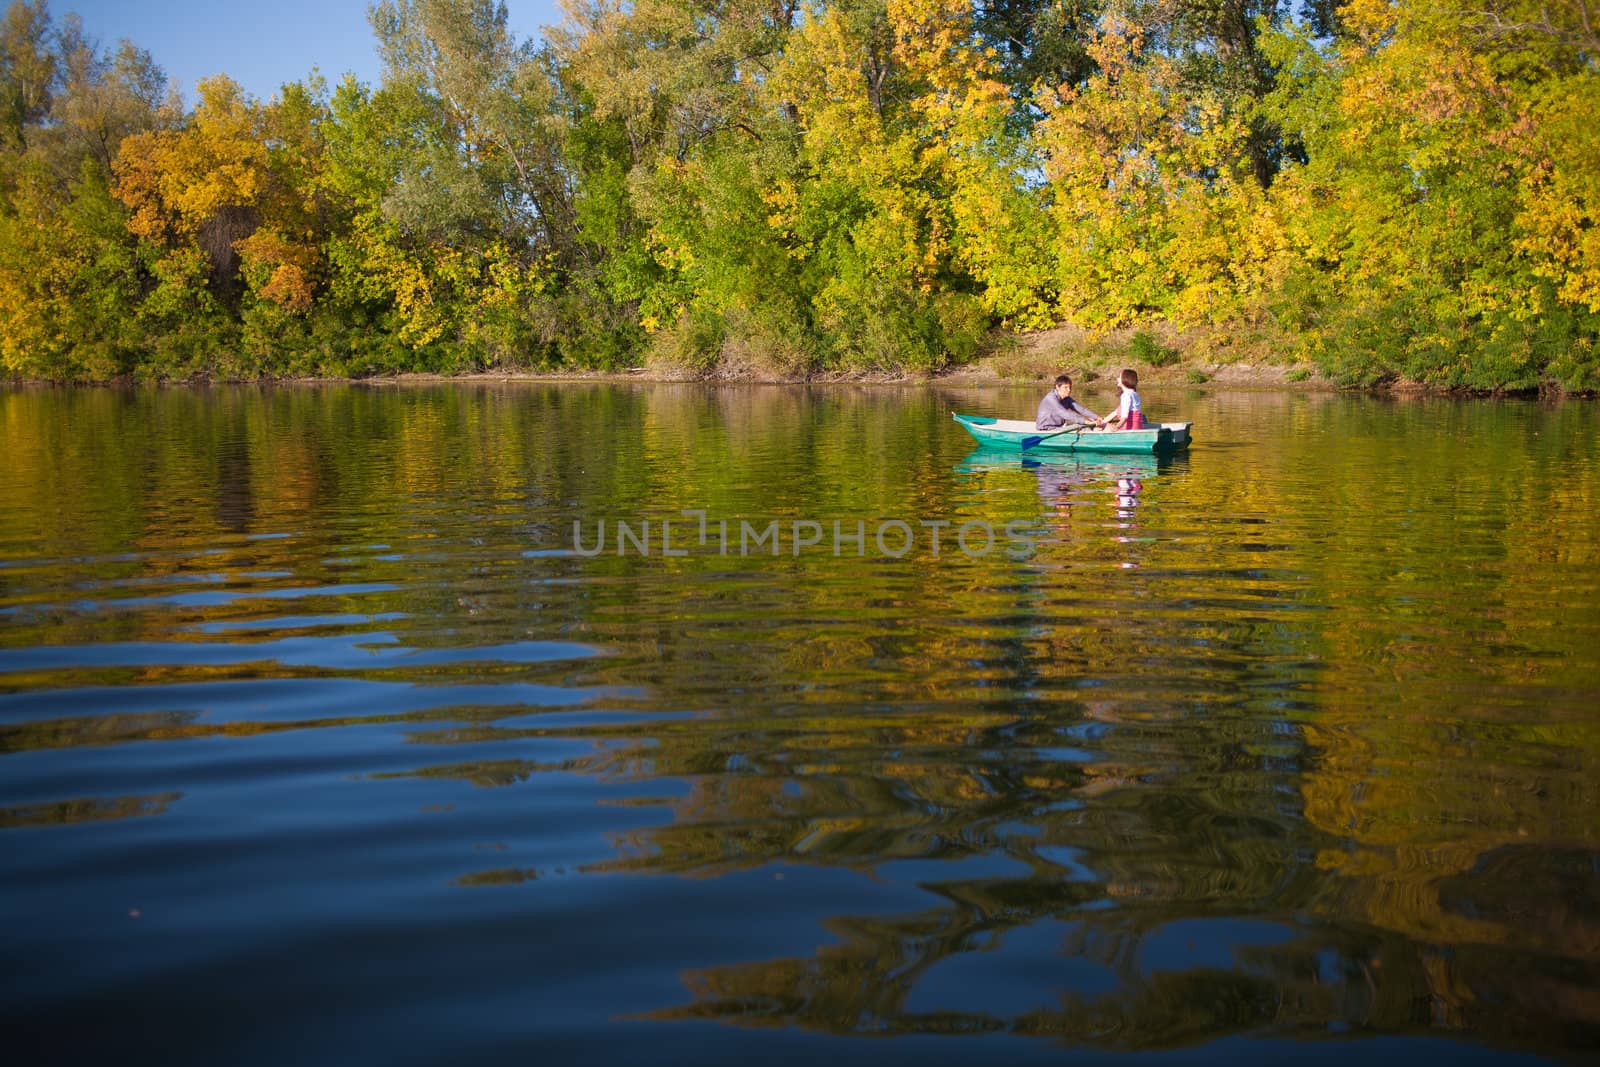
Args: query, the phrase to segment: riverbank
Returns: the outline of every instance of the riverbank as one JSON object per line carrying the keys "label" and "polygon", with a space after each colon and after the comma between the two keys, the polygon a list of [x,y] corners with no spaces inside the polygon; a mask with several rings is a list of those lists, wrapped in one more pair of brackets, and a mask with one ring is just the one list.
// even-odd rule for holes
{"label": "riverbank", "polygon": [[[326,375],[267,375],[246,379],[207,375],[181,379],[155,379],[168,384],[221,384],[235,382],[309,385],[357,382],[374,386],[446,382],[579,381],[602,382],[685,382],[757,384],[940,385],[975,386],[1046,383],[1065,371],[1084,385],[1113,381],[1121,367],[1134,367],[1145,385],[1214,385],[1248,389],[1333,390],[1341,387],[1308,364],[1282,356],[1285,345],[1221,343],[1216,335],[1187,336],[1170,328],[1114,331],[1097,335],[1073,326],[1023,334],[995,333],[983,353],[969,361],[930,371],[877,368],[796,369],[735,358],[720,358],[708,366],[690,367],[646,355],[641,365],[617,369],[505,367],[457,373],[407,372],[354,376]],[[103,384],[131,384],[144,379],[122,375]],[[13,384],[44,385],[61,383],[26,378]]]}
{"label": "riverbank", "polygon": [[[1113,382],[1122,367],[1135,368],[1144,387],[1213,386],[1244,390],[1351,391],[1385,394],[1482,396],[1505,395],[1594,396],[1585,392],[1565,392],[1551,382],[1539,389],[1468,389],[1432,385],[1399,377],[1356,385],[1332,379],[1311,363],[1289,354],[1290,339],[1244,329],[1186,333],[1166,325],[1093,334],[1077,327],[1065,326],[1022,334],[995,334],[984,353],[965,363],[935,370],[839,368],[798,370],[724,358],[706,367],[687,367],[647,356],[641,365],[617,369],[506,367],[457,373],[407,372],[353,376],[294,375],[247,378],[204,376],[180,379],[156,379],[164,384],[202,385],[252,382],[288,385],[355,383],[374,386],[435,383],[562,382],[690,382],[740,384],[786,384],[1003,386],[1046,383],[1065,372],[1081,385]],[[35,379],[12,379],[12,385],[47,386],[61,383]],[[130,385],[145,379],[121,376],[99,384]]]}
{"label": "riverbank", "polygon": [[[1001,386],[1049,382],[1065,371],[1082,385],[1113,382],[1122,367],[1133,367],[1145,386],[1220,386],[1236,389],[1333,391],[1345,388],[1309,364],[1284,355],[1288,345],[1264,341],[1260,335],[1187,335],[1172,328],[1126,329],[1096,335],[1076,327],[1067,326],[1021,334],[997,334],[981,355],[971,361],[932,371],[849,368],[797,371],[734,359],[720,359],[709,367],[686,367],[648,357],[642,365],[618,370],[505,368],[459,374],[407,373],[360,378],[300,377],[278,380],[304,384],[358,380],[372,385],[446,382],[564,381],[792,384]],[[1426,392],[1431,390],[1408,383],[1390,383],[1385,389]]]}

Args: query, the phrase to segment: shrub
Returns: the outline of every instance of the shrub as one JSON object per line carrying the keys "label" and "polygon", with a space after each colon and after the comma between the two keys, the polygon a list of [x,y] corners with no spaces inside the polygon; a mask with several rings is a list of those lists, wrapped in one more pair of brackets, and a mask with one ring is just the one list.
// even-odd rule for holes
{"label": "shrub", "polygon": [[692,309],[683,313],[674,325],[658,333],[651,342],[647,357],[649,362],[660,367],[697,376],[708,374],[716,365],[726,334],[726,322],[720,314],[702,309]]}
{"label": "shrub", "polygon": [[1176,349],[1166,345],[1148,331],[1141,330],[1135,332],[1129,342],[1129,354],[1135,360],[1153,367],[1164,367],[1175,363],[1179,357]]}

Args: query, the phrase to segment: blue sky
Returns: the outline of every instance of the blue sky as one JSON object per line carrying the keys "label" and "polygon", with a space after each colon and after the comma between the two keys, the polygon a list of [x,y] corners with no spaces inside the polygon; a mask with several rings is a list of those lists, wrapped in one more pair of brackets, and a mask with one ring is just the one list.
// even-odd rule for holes
{"label": "blue sky", "polygon": [[[66,0],[50,0],[50,10],[58,19],[72,11],[81,15],[86,31],[110,49],[123,37],[151,52],[189,103],[193,103],[195,81],[217,73],[227,73],[251,93],[264,99],[275,95],[280,84],[307,76],[315,66],[333,84],[347,71],[375,83],[381,70],[366,17],[367,0]],[[509,24],[519,38],[541,36],[540,27],[561,21],[560,0],[508,0]]]}

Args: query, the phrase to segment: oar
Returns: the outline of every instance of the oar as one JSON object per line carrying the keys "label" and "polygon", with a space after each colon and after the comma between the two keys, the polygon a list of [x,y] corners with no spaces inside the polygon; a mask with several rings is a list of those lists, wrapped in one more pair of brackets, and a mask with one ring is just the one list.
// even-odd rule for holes
{"label": "oar", "polygon": [[1068,426],[1041,435],[1024,437],[1020,443],[1020,451],[1026,451],[1034,447],[1044,440],[1070,432],[1081,434],[1085,430],[1091,427],[1087,424],[1079,424],[1072,426]]}

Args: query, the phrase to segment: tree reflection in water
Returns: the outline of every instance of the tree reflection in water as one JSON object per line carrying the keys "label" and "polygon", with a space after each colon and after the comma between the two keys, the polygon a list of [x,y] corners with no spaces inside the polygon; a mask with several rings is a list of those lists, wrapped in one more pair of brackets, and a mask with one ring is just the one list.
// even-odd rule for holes
{"label": "tree reflection in water", "polygon": [[[1149,410],[1181,402],[1207,431],[1204,447],[1175,460],[973,455],[948,412],[1031,403],[1031,392],[526,385],[487,387],[14,392],[0,398],[9,465],[1,469],[0,691],[0,826],[49,877],[12,890],[43,984],[89,996],[59,931],[91,929],[128,979],[196,973],[60,904],[71,895],[212,893],[196,908],[272,997],[285,989],[258,916],[216,910],[215,899],[292,900],[280,933],[311,937],[352,915],[384,914],[435,963],[489,982],[529,980],[478,971],[478,941],[451,943],[441,913],[498,933],[507,915],[591,904],[596,945],[613,923],[699,920],[693,899],[760,883],[728,928],[782,926],[782,948],[653,946],[541,962],[536,996],[582,972],[622,989],[643,969],[668,977],[636,1000],[583,1004],[598,1014],[861,1034],[1004,1031],[1111,1049],[1172,1047],[1241,1032],[1298,1036],[1430,1032],[1543,1051],[1600,1046],[1600,689],[1600,480],[1592,412],[1577,406],[1149,392]],[[1038,543],[974,557],[775,556],[577,557],[567,540],[574,520],[677,519],[691,507],[733,519],[1031,521]],[[323,959],[343,994],[391,970],[377,937]],[[233,836],[263,813],[271,847],[233,854]],[[123,1005],[138,1016],[158,1006],[129,985]],[[41,994],[27,1012],[88,1010]]]}

